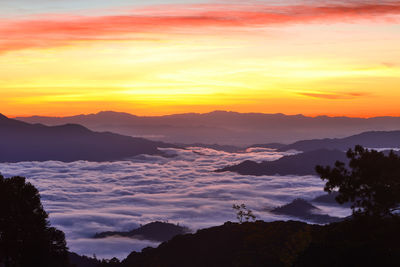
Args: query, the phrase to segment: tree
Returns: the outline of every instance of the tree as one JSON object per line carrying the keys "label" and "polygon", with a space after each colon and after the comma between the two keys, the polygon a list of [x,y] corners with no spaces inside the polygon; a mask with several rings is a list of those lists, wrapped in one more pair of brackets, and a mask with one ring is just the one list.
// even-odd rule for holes
{"label": "tree", "polygon": [[399,210],[400,198],[400,157],[391,150],[386,156],[385,153],[366,149],[358,145],[354,150],[350,149],[347,153],[347,157],[350,159],[349,164],[349,169],[347,169],[344,163],[337,161],[334,168],[317,166],[316,171],[323,180],[327,180],[324,190],[328,192],[338,189],[338,195],[336,199],[338,203],[342,204],[346,202],[352,202],[353,215],[365,215],[377,217],[382,217],[390,215],[395,215],[396,210]]}
{"label": "tree", "polygon": [[257,218],[256,217],[251,210],[246,207],[245,204],[237,205],[234,204],[232,207],[236,212],[237,219],[239,220],[239,224],[240,223],[251,221],[253,221]]}
{"label": "tree", "polygon": [[38,190],[23,177],[14,177],[6,179],[0,174],[0,267],[3,263],[6,267],[17,266],[38,266],[49,267],[68,266],[67,251],[66,243],[64,233],[50,226],[48,219],[48,215],[43,208]]}

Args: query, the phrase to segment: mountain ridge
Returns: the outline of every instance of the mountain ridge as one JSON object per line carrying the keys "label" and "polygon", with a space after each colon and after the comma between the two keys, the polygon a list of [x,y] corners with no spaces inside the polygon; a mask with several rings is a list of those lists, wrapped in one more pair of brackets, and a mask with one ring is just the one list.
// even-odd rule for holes
{"label": "mountain ridge", "polygon": [[97,161],[110,161],[123,159],[135,156],[141,154],[164,155],[157,147],[177,147],[174,145],[152,141],[142,138],[136,138],[108,132],[94,132],[79,124],[67,124],[55,126],[48,126],[41,124],[32,124],[8,118],[0,114],[0,162],[41,161],[54,160],[68,162],[80,160]]}
{"label": "mountain ridge", "polygon": [[281,151],[296,150],[304,152],[319,149],[338,149],[344,151],[354,147],[356,145],[360,145],[369,148],[400,148],[400,131],[370,131],[342,138],[328,138],[320,139],[302,140],[282,147],[277,150]]}
{"label": "mountain ridge", "polygon": [[286,156],[274,161],[264,161],[260,163],[248,160],[240,163],[236,165],[228,166],[224,168],[216,170],[216,172],[235,172],[244,175],[253,175],[257,176],[266,175],[316,175],[315,168],[316,165],[333,165],[336,160],[347,162],[346,153],[338,150],[319,149],[319,150],[311,151],[293,155]]}
{"label": "mountain ridge", "polygon": [[[193,115],[203,115],[203,116],[219,114],[244,115],[257,115],[276,116],[300,118],[314,118],[312,119],[321,118],[328,118],[343,119],[341,118],[350,119],[361,119],[366,120],[388,118],[400,118],[400,116],[374,116],[370,117],[338,116],[323,115],[309,116],[300,113],[298,114],[273,113],[253,112],[242,112],[223,110],[216,110],[202,113],[198,112],[175,113],[171,114],[146,116],[144,115],[136,115],[131,113],[108,110],[104,110],[93,113],[89,113],[85,114],[83,113],[74,115],[64,116],[43,116],[39,115],[25,116],[16,116],[11,118],[17,119],[38,118],[70,118],[87,116],[116,115],[123,115],[128,117],[145,118],[154,118],[167,117]],[[4,114],[1,115],[5,116]]]}
{"label": "mountain ridge", "polygon": [[138,116],[126,113],[111,111],[105,111],[84,115],[84,114],[66,117],[47,117],[43,116],[23,117],[16,117],[20,120],[31,123],[40,123],[51,126],[68,123],[77,123],[95,131],[109,131],[130,136],[148,138],[164,142],[190,144],[196,143],[225,145],[248,146],[253,144],[272,143],[292,143],[300,140],[320,138],[339,138],[367,131],[378,130],[390,131],[395,130],[400,130],[400,117],[392,117],[388,116],[368,118],[319,116],[313,117],[308,117],[301,114],[293,115],[287,115],[280,113],[271,114],[263,113],[244,113],[217,110],[209,113],[187,113],[157,116]]}
{"label": "mountain ridge", "polygon": [[[229,171],[238,173],[244,175],[299,175],[315,175],[315,165],[332,165],[338,160],[346,163],[348,160],[346,156],[346,150],[354,148],[357,144],[370,149],[377,149],[385,151],[397,148],[400,149],[400,131],[371,131],[342,138],[328,139],[330,138],[318,139],[304,140],[280,147],[277,147],[277,151],[284,151],[295,150],[303,153],[284,156],[278,160],[270,161],[264,161],[260,163],[247,160],[235,165],[216,170],[218,172],[222,172]],[[261,144],[260,147],[268,147]]]}

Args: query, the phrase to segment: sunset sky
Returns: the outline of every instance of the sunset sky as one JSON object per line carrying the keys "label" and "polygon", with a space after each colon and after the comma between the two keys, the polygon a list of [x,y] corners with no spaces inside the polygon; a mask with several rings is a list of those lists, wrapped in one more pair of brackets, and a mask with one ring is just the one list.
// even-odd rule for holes
{"label": "sunset sky", "polygon": [[214,110],[315,115],[379,116],[388,115],[400,116],[400,1],[307,1],[285,0],[234,1],[116,0],[0,0],[0,112],[10,116],[33,115],[56,115],[61,116],[110,110],[129,112],[138,115],[158,115],[191,112],[208,112]]}

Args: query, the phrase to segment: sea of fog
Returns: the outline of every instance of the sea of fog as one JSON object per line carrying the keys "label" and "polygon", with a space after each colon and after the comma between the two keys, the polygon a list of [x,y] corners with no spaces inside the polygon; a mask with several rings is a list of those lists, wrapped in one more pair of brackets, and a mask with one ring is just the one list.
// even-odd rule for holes
{"label": "sea of fog", "polygon": [[[49,212],[51,224],[65,232],[70,251],[90,256],[95,254],[98,258],[125,257],[133,250],[140,251],[143,247],[159,245],[155,242],[118,237],[97,239],[90,238],[97,232],[108,231],[126,231],[154,221],[166,221],[187,226],[193,230],[222,224],[226,221],[237,221],[232,208],[233,204],[245,203],[255,214],[260,219],[268,221],[290,219],[289,217],[274,215],[268,212],[269,208],[285,204],[299,197],[310,199],[323,194],[323,182],[317,176],[245,176],[234,173],[215,173],[214,170],[246,160],[261,161],[277,159],[292,152],[283,153],[261,148],[250,149],[243,153],[229,153],[203,148],[184,149],[162,149],[172,157],[151,156],[143,155],[125,161],[107,162],[95,162],[79,161],[67,163],[53,161],[41,162],[0,163],[0,172],[6,177],[19,175],[27,177],[29,182],[39,188],[45,209]],[[346,216],[351,212],[347,209],[324,206],[317,206],[332,216]]]}

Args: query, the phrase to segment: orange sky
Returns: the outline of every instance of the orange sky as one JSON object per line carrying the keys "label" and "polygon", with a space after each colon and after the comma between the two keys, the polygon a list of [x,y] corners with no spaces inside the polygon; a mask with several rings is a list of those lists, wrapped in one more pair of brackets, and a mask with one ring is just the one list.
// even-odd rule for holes
{"label": "orange sky", "polygon": [[400,115],[400,12],[400,1],[370,1],[366,4],[361,1],[324,1],[323,5],[310,1],[282,1],[279,6],[267,0],[244,4],[218,2],[183,4],[170,3],[147,6],[99,7],[85,5],[81,10],[36,10],[28,14],[0,15],[0,112],[10,116],[25,115],[69,115],[107,110],[125,111],[139,115],[157,115],[190,112],[206,112],[218,109],[245,112],[283,113],[290,114],[363,116]]}

